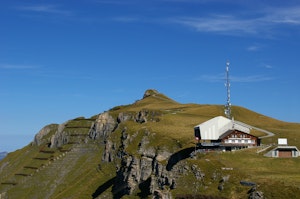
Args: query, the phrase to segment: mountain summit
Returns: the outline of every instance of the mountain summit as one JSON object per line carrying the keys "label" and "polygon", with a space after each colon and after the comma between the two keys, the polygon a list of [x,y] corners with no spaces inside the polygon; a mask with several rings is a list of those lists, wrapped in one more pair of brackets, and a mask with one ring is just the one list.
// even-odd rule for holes
{"label": "mountain summit", "polygon": [[145,91],[143,98],[149,97],[150,96],[154,96],[160,93],[156,90],[154,89],[149,89]]}
{"label": "mountain summit", "polygon": [[[223,106],[215,105],[182,104],[175,101],[153,89],[149,89],[144,93],[143,98],[131,104],[118,106],[89,118],[80,117],[69,120],[61,124],[50,124],[41,129],[35,136],[33,142],[21,149],[7,155],[0,163],[0,198],[164,198],[168,199],[175,198],[246,198],[256,194],[262,197],[292,198],[299,195],[299,173],[297,168],[300,164],[298,159],[289,162],[289,172],[283,173],[285,166],[285,161],[271,162],[275,159],[268,159],[256,151],[265,149],[258,149],[254,148],[235,152],[215,152],[195,148],[194,134],[193,130],[195,126],[216,116],[223,115]],[[277,136],[284,136],[290,139],[291,144],[297,145],[298,134],[296,132],[300,130],[300,124],[294,124],[281,122],[241,107],[232,106],[232,114],[237,120],[275,132]],[[267,150],[276,140],[272,137],[261,140]],[[241,181],[251,181],[260,186],[254,187],[241,186]],[[258,136],[262,136],[261,132],[254,132]]]}

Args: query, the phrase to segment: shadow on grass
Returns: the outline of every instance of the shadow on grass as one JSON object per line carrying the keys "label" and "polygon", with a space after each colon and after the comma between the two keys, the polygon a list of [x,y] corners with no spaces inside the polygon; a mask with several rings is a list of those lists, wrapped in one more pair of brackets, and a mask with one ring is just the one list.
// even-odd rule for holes
{"label": "shadow on grass", "polygon": [[115,177],[113,178],[112,178],[103,184],[99,186],[96,190],[92,195],[93,198],[96,198],[100,195],[110,187],[114,184],[115,180],[116,177]]}
{"label": "shadow on grass", "polygon": [[171,171],[174,166],[175,165],[180,161],[190,157],[190,155],[195,149],[195,147],[189,147],[191,148],[186,148],[177,152],[172,155],[171,156],[169,159],[166,167],[167,171]]}

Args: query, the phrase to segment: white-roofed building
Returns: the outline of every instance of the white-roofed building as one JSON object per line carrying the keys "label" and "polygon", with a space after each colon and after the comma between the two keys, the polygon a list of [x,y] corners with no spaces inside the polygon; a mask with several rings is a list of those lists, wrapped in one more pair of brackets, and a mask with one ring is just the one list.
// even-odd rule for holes
{"label": "white-roofed building", "polygon": [[214,147],[222,147],[227,149],[225,150],[230,150],[233,148],[243,148],[251,146],[255,146],[259,145],[259,140],[257,137],[250,134],[251,127],[248,125],[237,121],[231,120],[222,116],[218,116],[213,118],[194,127],[195,136],[201,146]]}

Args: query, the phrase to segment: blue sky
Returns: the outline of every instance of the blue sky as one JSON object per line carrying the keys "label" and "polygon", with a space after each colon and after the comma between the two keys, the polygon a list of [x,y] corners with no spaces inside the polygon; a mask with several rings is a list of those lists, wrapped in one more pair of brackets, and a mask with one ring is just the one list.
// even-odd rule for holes
{"label": "blue sky", "polygon": [[12,151],[27,145],[42,127],[51,123],[61,123],[80,116],[90,117],[118,105],[129,104],[142,97],[145,89],[154,88],[181,103],[216,104],[226,104],[226,93],[224,83],[226,61],[230,59],[231,95],[232,105],[238,105],[277,119],[292,122],[300,122],[300,95],[299,91],[300,59],[300,1],[275,1],[196,0],[104,0],[66,1],[68,0],[36,1],[7,0],[1,2],[0,13],[1,20],[0,57],[0,151]]}

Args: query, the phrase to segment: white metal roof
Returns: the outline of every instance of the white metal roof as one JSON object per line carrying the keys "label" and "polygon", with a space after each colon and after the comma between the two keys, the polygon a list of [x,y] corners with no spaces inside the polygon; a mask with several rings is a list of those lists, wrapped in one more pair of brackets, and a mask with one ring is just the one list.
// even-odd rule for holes
{"label": "white metal roof", "polygon": [[245,133],[250,133],[250,128],[245,124],[240,122],[236,122],[233,120],[231,120],[222,116],[218,116],[196,126],[194,128],[199,127],[200,131],[201,139],[204,140],[218,140],[220,136],[229,130],[231,130],[235,129],[241,131]]}

